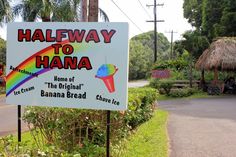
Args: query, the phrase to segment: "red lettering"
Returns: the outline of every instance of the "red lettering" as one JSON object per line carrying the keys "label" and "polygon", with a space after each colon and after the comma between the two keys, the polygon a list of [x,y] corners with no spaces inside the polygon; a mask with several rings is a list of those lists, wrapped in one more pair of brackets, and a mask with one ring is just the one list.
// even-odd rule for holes
{"label": "red lettering", "polygon": [[52,37],[52,30],[51,29],[47,29],[46,32],[46,41],[49,42],[54,42],[56,40],[55,37]]}
{"label": "red lettering", "polygon": [[80,60],[78,65],[78,69],[85,68],[88,70],[91,70],[92,68],[90,61],[88,57],[82,57]]}
{"label": "red lettering", "polygon": [[85,40],[87,42],[94,41],[96,43],[100,42],[100,40],[96,30],[90,30],[87,35],[87,36]]}
{"label": "red lettering", "polygon": [[57,42],[61,42],[63,38],[66,38],[66,35],[64,33],[68,32],[67,31],[66,29],[62,29],[60,30],[56,30],[56,40]]}
{"label": "red lettering", "polygon": [[73,46],[69,45],[70,44],[65,44],[64,46],[63,44],[62,51],[65,55],[69,55],[73,53],[74,49]]}
{"label": "red lettering", "polygon": [[76,69],[77,67],[77,57],[72,57],[74,58],[70,57],[64,57],[64,69],[69,69],[70,66],[70,69]]}
{"label": "red lettering", "polygon": [[41,42],[45,41],[45,39],[43,33],[41,29],[36,29],[34,32],[34,33],[32,37],[32,41],[34,42],[35,40],[39,40]]}
{"label": "red lettering", "polygon": [[61,46],[62,48],[62,45],[60,44],[54,44],[50,45],[54,48],[54,52],[55,54],[59,54],[59,50]]}
{"label": "red lettering", "polygon": [[106,43],[110,43],[111,41],[112,36],[117,32],[115,30],[111,30],[108,34],[108,31],[106,30],[101,30],[101,33],[104,38],[104,42]]}
{"label": "red lettering", "polygon": [[24,41],[22,40],[25,39],[25,41],[31,41],[31,30],[30,29],[26,29],[24,33],[24,30],[22,29],[18,29],[18,41],[20,42]]}
{"label": "red lettering", "polygon": [[49,61],[49,57],[48,56],[44,56],[42,59],[42,56],[36,56],[36,68],[41,68],[42,65],[44,69],[45,68],[48,68]]}
{"label": "red lettering", "polygon": [[55,68],[62,69],[63,67],[62,61],[61,60],[59,56],[54,56],[50,64],[50,68],[53,68],[51,69]]}
{"label": "red lettering", "polygon": [[85,30],[80,30],[82,31],[75,29],[74,31],[70,30],[68,30],[69,41],[72,42],[76,42],[74,41],[78,42],[82,42],[83,39],[85,34]]}

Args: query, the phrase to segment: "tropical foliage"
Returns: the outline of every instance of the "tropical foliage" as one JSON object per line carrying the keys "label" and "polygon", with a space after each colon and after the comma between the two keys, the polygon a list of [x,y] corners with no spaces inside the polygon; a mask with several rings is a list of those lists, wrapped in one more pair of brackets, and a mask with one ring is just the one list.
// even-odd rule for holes
{"label": "tropical foliage", "polygon": [[10,0],[0,0],[0,23],[3,22],[7,22],[11,20],[12,20],[12,15],[10,6],[9,1]]}
{"label": "tropical foliage", "polygon": [[0,64],[4,64],[5,66],[6,62],[6,41],[0,38]]}
{"label": "tropical foliage", "polygon": [[63,0],[59,1],[43,0],[23,0],[22,2],[18,4],[13,7],[13,12],[15,16],[20,15],[22,16],[24,21],[34,21],[38,19],[40,19],[44,22],[51,21],[78,21],[79,12],[78,11],[79,0],[66,0],[68,1]]}
{"label": "tropical foliage", "polygon": [[188,19],[189,23],[193,26],[209,39],[210,42],[214,38],[220,36],[235,36],[236,32],[236,1],[234,0],[184,0],[184,6],[183,4],[184,12],[184,17]]}
{"label": "tropical foliage", "polygon": [[[77,155],[94,157],[105,156],[106,122],[106,111],[91,110],[69,109],[56,108],[28,107],[25,113],[24,118],[27,123],[32,126],[31,133],[34,140],[34,147],[23,143],[18,149],[16,143],[10,138],[0,138],[0,155],[13,156],[37,156],[39,151],[47,156],[63,156],[59,154],[66,156],[74,156],[71,154],[77,154]],[[157,90],[150,88],[138,88],[134,89],[130,89],[129,92],[128,110],[121,112],[115,111],[111,113],[111,141],[113,148],[119,147],[119,141],[126,137],[137,127],[151,118],[154,114],[155,105],[154,104],[157,98]]]}
{"label": "tropical foliage", "polygon": [[[1,0],[0,3],[0,22],[4,22],[5,23],[10,21],[14,19],[15,17],[20,16],[23,18],[23,21],[30,21],[30,22],[34,21],[41,20],[44,22],[53,21],[57,21],[62,22],[60,21],[74,22],[79,21],[80,13],[81,15],[80,4],[81,0],[23,0],[17,3],[11,7],[10,4],[11,0]],[[109,21],[109,19],[106,13],[101,9],[99,9],[99,13],[101,17],[104,21]]]}
{"label": "tropical foliage", "polygon": [[[154,51],[154,45],[153,40],[154,42],[154,36],[153,31],[149,31],[151,32],[144,33],[136,36],[131,39],[130,42],[129,61],[130,59],[129,66],[129,78],[130,80],[139,79],[143,79],[149,75],[151,69],[154,62],[154,54],[153,49]],[[158,33],[158,42],[157,40],[158,47],[157,51],[158,55],[158,62],[164,59],[165,61],[168,57],[168,51],[170,47],[170,44],[167,39],[162,33]]]}

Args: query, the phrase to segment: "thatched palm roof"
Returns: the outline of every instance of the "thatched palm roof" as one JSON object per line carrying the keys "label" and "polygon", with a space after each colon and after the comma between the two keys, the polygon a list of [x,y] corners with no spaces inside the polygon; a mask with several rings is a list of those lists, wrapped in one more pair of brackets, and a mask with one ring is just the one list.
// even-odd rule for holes
{"label": "thatched palm roof", "polygon": [[212,43],[211,44],[209,48],[205,50],[201,56],[199,58],[196,64],[196,68],[198,69],[205,70],[211,70],[216,68],[220,70],[236,70],[236,37],[223,37],[225,38],[220,38]]}

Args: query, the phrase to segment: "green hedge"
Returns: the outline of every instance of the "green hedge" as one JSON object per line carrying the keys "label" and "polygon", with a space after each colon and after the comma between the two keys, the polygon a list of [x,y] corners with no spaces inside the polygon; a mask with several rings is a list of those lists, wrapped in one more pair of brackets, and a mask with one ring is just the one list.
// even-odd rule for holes
{"label": "green hedge", "polygon": [[174,81],[170,79],[152,79],[150,82],[150,86],[156,89],[158,89],[158,91],[162,94],[166,94],[167,96],[170,92],[174,84]]}
{"label": "green hedge", "polygon": [[171,91],[168,96],[177,98],[180,97],[187,97],[193,95],[194,93],[198,93],[200,91],[198,89],[192,88],[182,88],[180,89],[176,89]]}
{"label": "green hedge", "polygon": [[131,88],[133,89],[129,89],[129,95],[128,110],[125,115],[124,119],[126,123],[127,124],[132,128],[134,128],[141,124],[142,123],[148,120],[153,116],[153,112],[155,107],[153,103],[154,103],[157,98],[157,92],[155,89],[151,88]]}
{"label": "green hedge", "polygon": [[[56,150],[62,150],[58,152],[66,154],[63,156],[70,156],[70,154],[75,154],[83,156],[96,157],[105,155],[106,120],[106,111],[98,110],[67,109],[63,108],[35,107],[27,107],[25,111],[24,118],[25,122],[32,126],[31,133],[37,147],[30,148],[30,150],[41,150],[47,154],[54,153],[50,148],[52,147]],[[130,133],[130,131],[151,118],[154,112],[154,103],[157,98],[157,90],[150,88],[136,88],[132,89],[129,89],[128,110],[123,112],[115,111],[111,112],[111,143],[116,144],[123,138],[127,137]],[[0,147],[0,156],[8,151],[4,147]],[[11,146],[11,142],[6,142],[2,145],[9,147]],[[3,142],[2,138],[0,142]]]}

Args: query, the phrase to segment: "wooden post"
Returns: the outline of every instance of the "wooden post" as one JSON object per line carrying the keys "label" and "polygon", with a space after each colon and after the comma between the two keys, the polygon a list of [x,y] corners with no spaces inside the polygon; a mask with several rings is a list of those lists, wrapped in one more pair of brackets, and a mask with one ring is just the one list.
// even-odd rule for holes
{"label": "wooden post", "polygon": [[208,90],[206,88],[205,76],[205,72],[203,68],[201,71],[201,78],[200,82],[199,87],[201,87],[203,91],[204,91]]}
{"label": "wooden post", "polygon": [[204,84],[205,80],[205,73],[204,69],[202,69],[201,74],[201,82],[203,82]]}
{"label": "wooden post", "polygon": [[88,10],[87,12],[88,8],[87,10],[88,6],[87,8],[88,5],[87,0],[82,0],[82,15],[81,22],[88,22],[88,12],[87,14]]}
{"label": "wooden post", "polygon": [[21,142],[21,105],[16,106],[18,107],[17,118],[18,116],[17,120],[18,124],[18,143]]}
{"label": "wooden post", "polygon": [[218,71],[216,67],[214,70],[214,83],[216,86],[218,79]]}
{"label": "wooden post", "polygon": [[91,22],[98,22],[98,0],[89,0],[89,12],[88,21]]}
{"label": "wooden post", "polygon": [[108,109],[107,114],[107,125],[106,134],[107,132],[106,141],[106,157],[110,157],[110,112]]}

